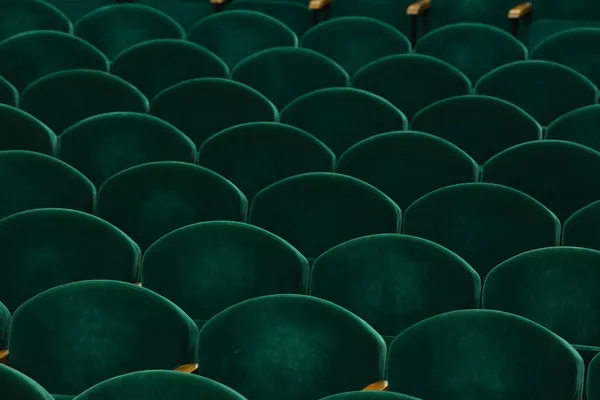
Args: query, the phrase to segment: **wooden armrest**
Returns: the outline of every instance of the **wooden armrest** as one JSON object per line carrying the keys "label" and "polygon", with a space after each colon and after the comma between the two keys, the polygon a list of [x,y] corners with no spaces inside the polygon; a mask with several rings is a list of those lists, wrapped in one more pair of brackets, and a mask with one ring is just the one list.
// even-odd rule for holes
{"label": "wooden armrest", "polygon": [[417,16],[422,14],[431,7],[431,0],[420,0],[410,5],[407,9],[406,14],[412,16]]}
{"label": "wooden armrest", "polygon": [[142,283],[140,282],[134,282],[133,285],[140,287],[142,287]]}
{"label": "wooden armrest", "polygon": [[314,11],[321,10],[330,5],[332,1],[333,0],[311,0],[309,3],[309,9]]}
{"label": "wooden armrest", "polygon": [[174,371],[186,373],[192,373],[198,370],[198,364],[184,364],[174,369]]}
{"label": "wooden armrest", "polygon": [[225,4],[230,0],[210,0],[210,3],[214,5],[221,5]]}
{"label": "wooden armrest", "polygon": [[530,2],[526,2],[518,5],[510,9],[508,16],[509,19],[520,19],[524,17],[532,12],[532,3]]}
{"label": "wooden armrest", "polygon": [[382,380],[379,381],[371,384],[364,388],[363,391],[387,391],[388,389],[388,381]]}
{"label": "wooden armrest", "polygon": [[0,364],[3,364],[8,365],[8,359],[9,351],[7,350],[0,350]]}

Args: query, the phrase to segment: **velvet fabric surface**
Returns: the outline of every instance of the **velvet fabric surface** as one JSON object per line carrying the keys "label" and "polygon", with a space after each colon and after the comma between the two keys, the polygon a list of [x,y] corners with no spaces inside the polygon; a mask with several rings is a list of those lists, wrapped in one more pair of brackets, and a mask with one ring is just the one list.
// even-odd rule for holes
{"label": "velvet fabric surface", "polygon": [[370,391],[356,391],[352,392],[341,393],[321,399],[324,400],[420,400],[418,398],[397,393],[388,392]]}
{"label": "velvet fabric surface", "polygon": [[565,246],[574,246],[600,250],[600,201],[596,201],[582,208],[571,215],[563,224],[562,243]]}
{"label": "velvet fabric surface", "polygon": [[6,349],[8,344],[9,329],[10,329],[11,314],[5,305],[0,301],[0,349]]}
{"label": "velvet fabric surface", "polygon": [[215,11],[215,6],[208,1],[186,0],[139,0],[139,3],[152,7],[168,15],[180,24],[185,31],[188,31],[196,23],[202,19],[213,14]]}
{"label": "velvet fabric surface", "polygon": [[600,400],[600,355],[596,355],[589,364],[587,372],[586,393],[587,400]]}
{"label": "velvet fabric surface", "polygon": [[44,0],[53,5],[67,15],[71,21],[76,22],[80,18],[98,8],[109,5],[114,4],[116,0]]}
{"label": "velvet fabric surface", "polygon": [[226,10],[245,10],[259,12],[274,18],[280,21],[292,30],[298,36],[304,34],[309,28],[313,26],[313,13],[308,8],[308,3],[303,0],[246,0],[234,0],[228,4]]}
{"label": "velvet fabric surface", "polygon": [[47,2],[41,1],[4,1],[0,3],[0,41],[9,37],[23,32],[35,30],[53,30],[70,33],[72,29],[72,25],[68,17],[56,8]]}
{"label": "velvet fabric surface", "polygon": [[52,155],[56,154],[57,139],[56,135],[46,126],[38,120],[29,114],[14,107],[6,105],[0,104],[0,120],[2,124],[0,131],[0,150],[27,150]]}
{"label": "velvet fabric surface", "polygon": [[365,322],[346,310],[327,301],[307,296],[286,294],[267,296],[245,301],[227,309],[208,321],[201,331],[199,341],[199,374],[223,383],[250,399],[273,400],[315,400],[328,395],[351,390],[358,390],[383,378],[386,354],[386,346],[382,338]]}
{"label": "velvet fabric surface", "polygon": [[0,104],[5,104],[13,106],[17,106],[19,96],[19,92],[16,89],[11,83],[1,76],[0,77]]}
{"label": "velvet fabric surface", "polygon": [[600,152],[600,135],[598,135],[598,126],[600,126],[600,105],[596,104],[580,108],[563,115],[555,120],[547,127],[546,134],[546,139],[559,140],[563,140],[578,143]]}
{"label": "velvet fabric surface", "polygon": [[0,391],[4,399],[11,400],[54,400],[52,396],[41,386],[30,378],[14,369],[0,363]]}
{"label": "velvet fabric surface", "polygon": [[479,23],[494,26],[504,30],[509,31],[511,27],[511,23],[507,16],[510,9],[520,3],[514,0],[490,0],[484,1],[460,0],[444,0],[431,5],[428,16],[427,27],[431,30],[454,23]]}
{"label": "velvet fabric surface", "polygon": [[560,15],[556,19],[536,19],[525,29],[520,34],[522,40],[527,44],[529,49],[534,49],[546,40],[555,35],[567,31],[586,27],[591,28],[596,28],[600,27],[600,21],[591,19],[581,20],[562,20]]}
{"label": "velvet fabric surface", "polygon": [[412,0],[378,0],[376,4],[369,0],[345,0],[336,2],[330,5],[329,15],[333,18],[346,17],[350,16],[355,17],[366,17],[378,20],[388,24],[392,26],[408,37],[411,32],[411,17],[405,14],[408,6],[415,2]]}

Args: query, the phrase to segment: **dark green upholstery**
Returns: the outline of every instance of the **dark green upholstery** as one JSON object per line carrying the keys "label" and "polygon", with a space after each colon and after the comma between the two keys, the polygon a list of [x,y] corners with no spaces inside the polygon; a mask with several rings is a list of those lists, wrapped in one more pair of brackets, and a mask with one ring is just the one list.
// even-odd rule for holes
{"label": "dark green upholstery", "polygon": [[43,388],[37,383],[30,378],[14,369],[0,363],[0,391],[5,399],[10,400],[54,400],[52,396]]}
{"label": "dark green upholstery", "polygon": [[372,92],[385,98],[401,110],[410,120],[419,110],[437,101],[445,98],[468,94],[471,90],[471,84],[466,76],[446,62],[424,55],[409,54],[389,56],[369,64],[358,71],[353,78],[353,86],[357,88]]}
{"label": "dark green upholstery", "polygon": [[51,155],[55,155],[57,139],[55,134],[46,126],[34,117],[27,113],[11,106],[0,104],[0,150],[29,150]]}
{"label": "dark green upholstery", "polygon": [[137,113],[118,112],[98,115],[86,119],[74,125],[65,131],[60,140],[59,158],[77,169],[89,178],[96,186],[100,186],[104,181],[117,173],[133,166],[155,161],[180,161],[194,163],[196,156],[196,148],[192,141],[173,126],[155,117]]}
{"label": "dark green upholstery", "polygon": [[105,72],[89,70],[73,70],[54,73],[44,77],[28,86],[21,95],[20,108],[38,118],[52,129],[57,135],[61,134],[64,130],[85,118],[99,114],[117,111],[147,112],[149,106],[148,101],[140,91],[126,81]]}
{"label": "dark green upholstery", "polygon": [[471,157],[454,145],[437,137],[419,132],[409,131],[407,132],[391,132],[374,136],[355,145],[342,154],[338,163],[338,172],[355,177],[373,185],[389,196],[404,210],[420,197],[438,188],[459,183],[475,182],[479,175],[479,167]]}
{"label": "dark green upholstery", "polygon": [[556,119],[547,127],[546,134],[547,139],[563,140],[578,143],[587,146],[592,149],[600,151],[600,138],[598,134],[598,126],[600,126],[600,105],[596,104],[580,108],[572,111]]}
{"label": "dark green upholstery", "polygon": [[511,8],[519,4],[520,0],[488,0],[484,1],[462,0],[445,0],[433,3],[428,13],[426,27],[431,30],[451,24],[460,23],[479,23],[494,26],[507,31],[511,29],[511,23],[508,17],[508,13]]}
{"label": "dark green upholstery", "polygon": [[76,397],[77,400],[180,400],[185,398],[203,400],[245,400],[242,396],[231,389],[215,381],[200,376],[172,371],[154,371],[134,372],[113,378],[98,384]]}
{"label": "dark green upholstery", "polygon": [[287,46],[297,47],[298,38],[293,31],[277,19],[258,12],[242,10],[233,10],[215,14],[203,19],[193,26],[188,35],[188,40],[204,47],[213,52],[232,68],[245,58],[265,49]]}
{"label": "dark green upholstery", "polygon": [[329,302],[312,297],[288,294],[267,296],[245,301],[227,309],[208,321],[201,331],[199,341],[199,374],[223,383],[250,399],[273,400],[316,400],[328,395],[351,390],[359,390],[368,385],[383,378],[386,354],[386,346],[382,338],[365,322],[346,310]]}
{"label": "dark green upholstery", "polygon": [[209,78],[200,78],[180,83],[167,89],[154,98],[151,105],[151,113],[156,116],[172,124],[188,136],[198,147],[209,137],[227,128],[244,123],[256,121],[275,121],[278,117],[278,111],[269,100],[253,89],[245,85],[225,79]]}
{"label": "dark green upholstery", "polygon": [[587,400],[600,400],[600,356],[596,355],[589,364],[587,372],[586,393]]}
{"label": "dark green upholstery", "polygon": [[139,4],[114,4],[94,10],[77,21],[74,28],[75,34],[95,46],[105,54],[110,60],[114,60],[120,53],[134,45],[148,40],[168,38],[175,39],[183,39],[184,35],[183,29],[177,22],[167,15],[153,8]]}
{"label": "dark green upholstery", "polygon": [[161,11],[168,15],[176,21],[187,31],[197,22],[207,16],[215,12],[215,6],[210,3],[210,1],[186,0],[139,0],[140,3],[152,7]]}
{"label": "dark green upholstery", "polygon": [[281,122],[292,125],[304,130],[322,141],[338,156],[353,145],[372,136],[386,132],[403,130],[407,129],[407,120],[403,113],[386,100],[376,95],[360,90],[352,88],[332,88],[320,90],[304,95],[287,106],[281,113]]}
{"label": "dark green upholstery", "polygon": [[597,178],[600,173],[600,153],[579,144],[555,140],[547,140],[521,144],[506,150],[489,160],[483,167],[482,180],[512,187],[532,196],[551,210],[561,221],[565,221],[570,215],[579,209],[595,201],[600,199],[600,182]]}
{"label": "dark green upholstery", "polygon": [[479,307],[481,281],[479,275],[462,259],[450,251],[430,241],[415,237],[395,234],[379,234],[351,240],[335,247],[322,254],[313,264],[310,285],[310,295],[328,300],[345,308],[365,320],[388,341],[413,324],[432,316],[452,310]]}
{"label": "dark green upholstery", "polygon": [[66,33],[54,31],[29,31],[0,42],[0,74],[14,85],[21,92],[26,86],[42,77],[55,72],[74,69],[92,69],[104,71],[108,71],[109,65],[108,61],[104,55],[91,45],[80,39]]}
{"label": "dark green upholstery", "polygon": [[538,248],[558,245],[560,230],[560,222],[549,210],[529,196],[510,188],[492,184],[466,183],[439,189],[420,198],[405,211],[403,233],[428,239],[445,247],[462,257],[484,278],[492,268],[509,258],[525,251]]}
{"label": "dark green upholstery", "polygon": [[148,99],[152,99],[161,91],[176,84],[190,79],[208,77],[227,78],[229,71],[228,67],[216,56],[211,52],[197,45],[184,40],[172,39],[157,39],[133,46],[121,53],[114,61],[111,68],[111,72],[136,86]]}
{"label": "dark green upholstery", "polygon": [[574,246],[600,250],[600,201],[596,201],[582,208],[571,215],[563,224],[562,243],[565,246]]}
{"label": "dark green upholstery", "polygon": [[306,294],[308,283],[308,262],[296,249],[280,238],[260,228],[237,222],[215,221],[195,224],[177,230],[161,238],[147,250],[144,257],[142,273],[143,286],[164,296],[180,306],[192,318],[201,325],[221,311],[241,301],[260,296],[279,293],[291,293]]}
{"label": "dark green upholstery", "polygon": [[336,161],[335,155],[322,142],[300,129],[287,125],[277,123],[257,122],[239,125],[225,130],[213,136],[202,144],[199,154],[199,164],[208,168],[222,175],[236,185],[250,200],[262,189],[282,179],[295,175],[308,172],[332,172]]}
{"label": "dark green upholstery", "polygon": [[388,392],[370,391],[356,391],[352,392],[341,393],[321,399],[324,400],[419,400],[414,397],[401,394],[397,393]]}
{"label": "dark green upholstery", "polygon": [[[0,301],[0,349],[6,349],[8,343],[9,325],[10,327],[11,314],[5,305]],[[0,389],[0,393],[4,390]],[[9,285],[4,285],[7,286]]]}
{"label": "dark green upholstery", "polygon": [[542,399],[552,400],[581,399],[583,388],[584,368],[583,361],[576,351],[557,335],[537,324],[518,316],[502,312],[489,310],[459,310],[436,316],[415,325],[398,335],[391,345],[388,357],[388,369],[389,391],[400,392],[430,400],[519,400]]}
{"label": "dark green upholstery", "polygon": [[247,201],[244,195],[230,181],[207,169],[187,163],[166,161],[150,163],[130,168],[115,175],[106,181],[99,189],[96,211],[100,217],[112,223],[133,238],[143,251],[162,236],[178,228],[198,222],[210,220],[223,220],[244,221],[246,217]]}
{"label": "dark green upholstery", "polygon": [[[485,74],[502,65],[517,61],[526,60],[528,55],[526,47],[518,40],[506,31],[489,25],[474,23],[459,23],[446,26],[435,30],[422,37],[418,42],[414,52],[431,56],[447,62],[462,72],[474,83]],[[437,2],[432,6],[437,8]]]}
{"label": "dark green upholstery", "polygon": [[91,182],[84,176],[72,167],[61,161],[49,156],[34,152],[17,150],[0,151],[0,218],[26,210],[41,208],[66,208],[89,212],[93,211],[96,190]]}
{"label": "dark green upholstery", "polygon": [[477,94],[497,97],[508,101],[520,107],[538,121],[541,125],[546,126],[562,115],[577,108],[596,103],[597,97],[597,90],[591,81],[572,69],[552,62],[535,60],[510,63],[498,68],[487,74],[479,80],[475,89]]}
{"label": "dark green upholstery", "polygon": [[183,364],[195,362],[198,332],[196,325],[183,311],[171,302],[147,289],[123,282],[96,280],[67,284],[46,291],[29,300],[17,309],[13,316],[9,346],[11,366],[33,378],[52,394],[77,395],[92,386],[109,378],[131,372],[147,369],[172,369]]}
{"label": "dark green upholstery", "polygon": [[16,89],[11,83],[1,76],[0,77],[0,104],[5,104],[13,106],[17,106],[19,96],[19,92]]}
{"label": "dark green upholstery", "polygon": [[314,50],[330,58],[344,68],[349,75],[353,76],[355,72],[371,62],[389,55],[407,53],[411,51],[411,44],[405,36],[393,27],[375,19],[363,17],[344,17],[334,19],[321,23],[307,31],[303,36],[300,43],[301,47]]}
{"label": "dark green upholstery", "polygon": [[556,16],[560,19],[540,19],[536,20],[526,29],[520,34],[523,41],[527,44],[529,49],[534,49],[545,40],[555,35],[566,31],[585,27],[596,28],[600,27],[600,21],[586,20],[560,20],[561,16]]}
{"label": "dark green upholstery", "polygon": [[76,281],[96,279],[107,279],[131,282],[139,276],[139,267],[141,263],[141,256],[139,247],[121,231],[108,223],[94,216],[78,211],[62,209],[38,209],[15,214],[0,221],[0,240],[3,244],[0,253],[2,260],[2,280],[10,284],[5,285],[0,293],[0,300],[13,312],[26,300],[50,288]]}
{"label": "dark green upholstery", "polygon": [[415,0],[379,0],[375,3],[370,0],[343,0],[343,1],[334,1],[330,7],[329,15],[333,18],[353,16],[373,18],[393,26],[406,36],[410,36],[410,25],[411,19],[406,14],[407,7],[412,4]]}
{"label": "dark green upholstery", "polygon": [[107,5],[114,4],[117,0],[44,0],[54,5],[63,12],[74,22],[86,14],[96,9]]}
{"label": "dark green upholstery", "polygon": [[349,79],[347,73],[337,64],[328,58],[312,50],[288,47],[281,47],[261,51],[243,60],[233,69],[231,74],[233,79],[254,88],[264,95],[280,109],[301,96],[319,89],[331,87],[340,87],[347,86]]}
{"label": "dark green upholstery", "polygon": [[466,95],[442,100],[431,105],[418,112],[413,119],[411,126],[413,130],[426,132],[447,140],[464,150],[480,164],[484,164],[489,158],[506,149],[520,143],[542,139],[542,127],[528,114],[518,107],[506,101],[492,97],[484,96]]}
{"label": "dark green upholstery", "polygon": [[227,10],[246,10],[259,12],[272,17],[282,22],[299,36],[305,33],[313,24],[313,14],[308,8],[308,1],[300,0],[301,1],[259,0],[234,0],[227,6]]}
{"label": "dark green upholstery", "polygon": [[65,32],[72,32],[72,25],[67,16],[49,3],[42,1],[20,1],[14,0],[0,2],[0,40],[3,40],[11,36],[22,32],[34,30],[53,30]]}
{"label": "dark green upholstery", "polygon": [[329,173],[309,173],[288,178],[271,185],[257,194],[252,203],[249,219],[250,223],[262,227],[288,241],[308,258],[313,260],[325,251],[350,239],[377,233],[394,233],[398,231],[401,221],[401,212],[398,206],[388,197],[372,186],[352,177]]}

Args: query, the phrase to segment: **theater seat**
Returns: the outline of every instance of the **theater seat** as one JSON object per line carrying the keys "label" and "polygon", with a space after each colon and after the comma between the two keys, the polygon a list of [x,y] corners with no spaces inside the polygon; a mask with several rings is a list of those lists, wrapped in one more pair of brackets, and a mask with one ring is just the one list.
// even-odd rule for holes
{"label": "theater seat", "polygon": [[565,246],[574,246],[600,250],[600,201],[596,201],[573,213],[563,224],[562,243]]}
{"label": "theater seat", "polygon": [[15,369],[5,366],[0,363],[0,391],[4,397],[8,399],[29,400],[55,400],[43,387],[33,380]]}
{"label": "theater seat", "polygon": [[547,128],[545,138],[553,140],[562,140],[582,144],[594,150],[600,151],[600,136],[597,129],[600,123],[600,105],[595,104],[574,110],[554,120]]}
{"label": "theater seat", "polygon": [[12,106],[16,106],[18,102],[19,97],[19,93],[15,87],[11,83],[1,76],[0,77],[0,104],[6,104]]}
{"label": "theater seat", "polygon": [[0,3],[0,41],[22,32],[37,30],[52,30],[71,33],[72,29],[72,24],[68,17],[54,6],[44,1],[4,1]]}
{"label": "theater seat", "polygon": [[234,10],[243,10],[259,12],[266,15],[274,18],[282,22],[299,36],[305,33],[314,23],[314,16],[308,6],[309,0],[234,0],[225,6],[227,11]]}
{"label": "theater seat", "polygon": [[56,154],[57,140],[56,135],[44,124],[29,114],[23,111],[11,106],[0,104],[0,125],[2,128],[0,131],[0,150],[25,150],[34,151],[50,155]]}

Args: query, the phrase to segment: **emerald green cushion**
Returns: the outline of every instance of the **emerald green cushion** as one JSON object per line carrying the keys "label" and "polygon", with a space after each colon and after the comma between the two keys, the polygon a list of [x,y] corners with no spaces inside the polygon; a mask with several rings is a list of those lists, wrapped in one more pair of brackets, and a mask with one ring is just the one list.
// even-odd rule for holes
{"label": "emerald green cushion", "polygon": [[176,21],[187,31],[198,21],[214,13],[215,11],[215,6],[208,1],[188,0],[139,0],[140,3],[157,9],[168,15]]}
{"label": "emerald green cushion", "polygon": [[55,7],[43,1],[2,1],[0,4],[0,41],[19,33],[34,30],[55,30],[70,33],[72,30],[72,25],[68,17]]}
{"label": "emerald green cushion", "polygon": [[369,0],[342,0],[336,1],[331,4],[329,13],[331,18],[335,18],[351,16],[366,17],[376,19],[392,26],[408,37],[411,32],[411,18],[406,15],[407,7],[412,4],[415,0],[378,0],[376,4]]}
{"label": "emerald green cushion", "polygon": [[252,199],[260,190],[282,179],[295,175],[308,172],[332,172],[335,164],[335,155],[322,142],[300,129],[287,125],[276,123],[256,122],[236,126],[225,130],[213,136],[202,144],[199,154],[199,164],[208,168],[220,174],[231,181],[245,194],[248,199]]}
{"label": "emerald green cushion", "polygon": [[587,400],[600,400],[600,355],[597,356],[596,355],[589,364],[587,373],[586,396]]}
{"label": "emerald green cushion", "polygon": [[1,76],[0,77],[0,104],[5,104],[13,106],[16,106],[19,98],[19,93],[15,87],[11,83]]}
{"label": "emerald green cushion", "polygon": [[213,52],[232,68],[245,58],[260,51],[275,47],[291,46],[296,47],[299,40],[294,32],[279,20],[259,12],[243,10],[231,10],[231,11],[214,14],[199,21],[189,32],[187,39],[204,47]]}
{"label": "emerald green cushion", "polygon": [[230,80],[213,78],[198,78],[175,85],[163,91],[152,100],[151,109],[152,114],[172,124],[188,136],[199,147],[205,139],[227,128],[252,121],[275,121],[278,117],[278,111],[269,100],[255,90],[245,85]]}
{"label": "emerald green cushion", "polygon": [[350,392],[342,393],[326,397],[321,400],[420,400],[413,397],[397,393],[388,392],[372,391],[356,391]]}
{"label": "emerald green cushion", "polygon": [[513,0],[488,0],[484,1],[462,0],[443,0],[431,5],[427,18],[426,27],[431,30],[447,25],[457,23],[479,23],[494,26],[507,31],[511,29],[511,21],[507,18],[509,10],[520,2]]}
{"label": "emerald green cushion", "polygon": [[301,36],[305,32],[313,25],[313,14],[308,8],[308,3],[304,1],[300,1],[256,0],[233,0],[227,6],[226,10],[247,10],[259,12],[272,17],[280,21],[296,33],[297,36]]}
{"label": "emerald green cushion", "polygon": [[63,12],[74,22],[86,14],[98,8],[115,3],[115,0],[45,0],[45,1],[54,5]]}
{"label": "emerald green cushion", "polygon": [[499,185],[479,183],[466,183],[439,189],[424,196],[412,204],[405,212],[403,233],[428,239],[445,247],[462,257],[484,278],[492,268],[511,257],[531,249],[558,245],[560,230],[560,224],[557,218],[545,207],[531,197],[513,189]]}
{"label": "emerald green cushion", "polygon": [[574,110],[556,119],[547,127],[546,134],[546,139],[552,139],[569,141],[581,144],[595,150],[600,151],[600,138],[597,133],[600,125],[600,105],[596,104]]}
{"label": "emerald green cushion", "polygon": [[329,302],[312,297],[288,294],[267,296],[245,301],[227,309],[211,319],[200,332],[199,345],[199,374],[227,385],[249,399],[274,400],[278,399],[298,400],[315,399],[341,392],[360,389],[383,378],[386,354],[386,346],[382,338],[365,322],[346,310]]}
{"label": "emerald green cushion", "polygon": [[180,161],[194,163],[196,156],[196,148],[192,141],[176,128],[158,118],[144,114],[124,112],[97,115],[86,119],[74,125],[65,131],[60,140],[59,158],[80,171],[99,187],[104,181],[117,173],[133,166],[156,161]]}
{"label": "emerald green cushion", "polygon": [[29,300],[17,309],[13,316],[9,346],[11,366],[33,378],[51,393],[66,395],[77,395],[93,385],[115,376],[144,369],[172,369],[183,364],[196,362],[196,355],[198,331],[196,325],[182,310],[166,299],[146,289],[127,283],[112,281],[87,281],[63,285],[46,291]]}
{"label": "emerald green cushion", "polygon": [[[582,20],[571,20],[563,19],[562,15],[557,15],[555,19],[537,19],[522,33],[522,40],[527,43],[530,49],[534,49],[539,45],[549,38],[560,33],[575,29],[586,27],[592,28],[593,27],[597,28],[600,27],[600,21],[595,21],[590,19]],[[587,3],[591,5],[595,3]],[[533,11],[537,14],[537,11]]]}
{"label": "emerald green cushion", "polygon": [[4,349],[8,346],[9,325],[10,327],[11,314],[5,305],[0,301],[0,349]]}
{"label": "emerald green cushion", "polygon": [[398,335],[392,343],[388,357],[388,371],[389,389],[430,400],[519,400],[542,399],[553,400],[580,399],[583,391],[584,364],[582,359],[573,348],[557,335],[537,324],[518,316],[498,311],[484,310],[460,310],[436,316],[415,325]]}
{"label": "emerald green cushion", "polygon": [[576,246],[600,250],[600,201],[596,201],[582,208],[571,215],[564,223],[562,237],[562,244],[566,246]]}
{"label": "emerald green cushion", "polygon": [[53,397],[41,386],[30,378],[14,369],[0,363],[0,391],[4,399],[11,400],[53,400]]}
{"label": "emerald green cushion", "polygon": [[164,236],[148,249],[144,257],[142,273],[143,286],[164,296],[180,306],[194,321],[206,321],[226,308],[244,300],[265,295],[279,293],[291,293],[306,294],[308,284],[308,262],[296,249],[280,238],[260,228],[238,222],[215,221],[195,224],[179,229]]}
{"label": "emerald green cushion", "polygon": [[56,154],[57,140],[56,135],[45,125],[29,114],[11,106],[0,104],[0,123],[2,127],[0,131],[0,150],[25,150],[34,151],[50,155]]}

